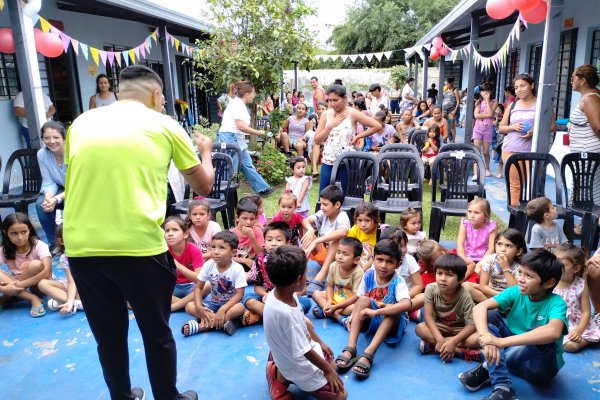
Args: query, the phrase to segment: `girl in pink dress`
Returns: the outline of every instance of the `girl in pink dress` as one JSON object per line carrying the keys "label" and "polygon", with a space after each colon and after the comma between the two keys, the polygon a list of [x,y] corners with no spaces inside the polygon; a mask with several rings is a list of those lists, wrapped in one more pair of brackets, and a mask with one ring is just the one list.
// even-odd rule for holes
{"label": "girl in pink dress", "polygon": [[491,214],[491,210],[489,202],[485,199],[476,197],[475,199],[468,203],[467,218],[461,220],[457,241],[457,254],[464,260],[467,265],[467,272],[465,276],[465,281],[479,283],[479,276],[475,269],[476,263],[486,256],[493,253],[495,240],[497,234],[496,225],[496,221],[490,220]]}
{"label": "girl in pink dress", "polygon": [[555,249],[554,254],[561,260],[564,265],[563,273],[559,282],[552,292],[561,296],[567,305],[568,335],[564,335],[563,344],[564,350],[568,352],[576,352],[587,346],[591,343],[596,343],[600,342],[600,327],[591,318],[591,307],[588,287],[584,278],[586,259],[585,253],[581,248],[570,243],[563,243]]}

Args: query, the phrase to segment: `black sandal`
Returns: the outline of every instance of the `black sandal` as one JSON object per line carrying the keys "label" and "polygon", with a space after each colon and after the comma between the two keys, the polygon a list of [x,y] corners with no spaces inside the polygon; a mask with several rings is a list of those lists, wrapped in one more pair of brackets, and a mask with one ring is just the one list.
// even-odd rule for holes
{"label": "black sandal", "polygon": [[[365,379],[369,377],[371,368],[372,368],[374,355],[366,352],[357,357],[357,361],[352,369],[352,371],[360,378]],[[370,365],[366,365],[366,364],[358,360],[361,358],[365,358],[369,361]],[[357,370],[357,368],[361,368],[363,370]]]}
{"label": "black sandal", "polygon": [[[341,354],[336,357],[335,361],[338,371],[344,372],[350,369],[354,365],[357,360],[356,353],[357,355],[356,349],[352,347],[346,346],[343,350]],[[347,352],[351,354],[351,357],[347,357],[343,355],[343,352]],[[345,363],[342,365],[337,361],[339,361]]]}

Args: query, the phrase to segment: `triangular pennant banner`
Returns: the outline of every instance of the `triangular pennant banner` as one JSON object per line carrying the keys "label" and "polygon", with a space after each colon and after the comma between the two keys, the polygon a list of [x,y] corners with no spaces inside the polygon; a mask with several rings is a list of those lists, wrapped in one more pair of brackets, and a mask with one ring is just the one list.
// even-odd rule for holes
{"label": "triangular pennant banner", "polygon": [[99,50],[100,58],[102,61],[102,65],[106,66],[107,58],[107,52],[103,50]]}
{"label": "triangular pennant banner", "polygon": [[94,61],[97,66],[99,65],[99,56],[98,49],[91,47],[89,49],[91,54]]}
{"label": "triangular pennant banner", "polygon": [[50,23],[46,20],[44,18],[40,17],[39,21],[43,32],[49,32],[51,28],[51,27]]}
{"label": "triangular pennant banner", "polygon": [[74,50],[76,55],[80,54],[79,53],[79,44],[78,40],[71,38],[71,44]]}
{"label": "triangular pennant banner", "polygon": [[60,31],[56,28],[53,26],[51,26],[50,29],[50,33],[54,34],[56,36],[60,37]]}
{"label": "triangular pennant banner", "polygon": [[61,31],[59,35],[61,39],[63,44],[64,52],[67,53],[71,40],[71,38],[67,35],[62,32]]}
{"label": "triangular pennant banner", "polygon": [[121,53],[125,62],[126,66],[129,66],[129,52],[127,51],[122,51]]}
{"label": "triangular pennant banner", "polygon": [[152,48],[152,41],[151,37],[147,37],[145,42],[146,44],[146,46],[148,50]]}
{"label": "triangular pennant banner", "polygon": [[358,55],[354,54],[352,55],[348,55],[348,56],[352,62],[355,62],[358,57]]}
{"label": "triangular pennant banner", "polygon": [[0,0],[0,11],[3,10],[5,3],[4,5],[4,0]]}
{"label": "triangular pennant banner", "polygon": [[331,58],[330,55],[323,55],[322,57],[323,61],[327,61]]}
{"label": "triangular pennant banner", "polygon": [[128,51],[129,56],[131,59],[131,63],[132,65],[136,63],[136,55],[134,50],[132,49]]}
{"label": "triangular pennant banner", "polygon": [[150,49],[147,41],[145,41],[142,45],[147,53],[151,52],[150,51]]}
{"label": "triangular pennant banner", "polygon": [[112,68],[114,60],[115,53],[111,51],[107,51],[107,57],[109,65]]}
{"label": "triangular pennant banner", "polygon": [[388,51],[383,53],[388,60],[391,58],[392,52],[393,51]]}
{"label": "triangular pennant banner", "polygon": [[151,34],[151,38],[156,42],[157,42],[157,33],[156,31]]}
{"label": "triangular pennant banner", "polygon": [[79,45],[81,48],[83,54],[87,62],[88,58],[88,45],[83,43],[79,43]]}
{"label": "triangular pennant banner", "polygon": [[373,55],[373,53],[369,53],[363,56],[369,61],[370,63],[373,58],[374,53]]}
{"label": "triangular pennant banner", "polygon": [[179,51],[180,40],[178,39],[174,39],[175,47],[176,50]]}
{"label": "triangular pennant banner", "polygon": [[380,53],[374,53],[375,58],[379,61],[382,61],[383,57],[383,52],[378,52]]}
{"label": "triangular pennant banner", "polygon": [[118,66],[121,67],[121,57],[122,53],[120,52],[116,52],[114,55],[115,60]]}
{"label": "triangular pennant banner", "polygon": [[[134,53],[136,58],[139,60],[139,54],[140,50],[139,49],[139,45],[137,48],[136,46],[133,50]],[[131,59],[135,60],[135,58],[133,58]],[[135,63],[135,61],[132,62]]]}
{"label": "triangular pennant banner", "polygon": [[146,58],[146,50],[144,45],[143,44],[137,47],[139,47],[139,52],[141,56],[141,57],[138,58]]}

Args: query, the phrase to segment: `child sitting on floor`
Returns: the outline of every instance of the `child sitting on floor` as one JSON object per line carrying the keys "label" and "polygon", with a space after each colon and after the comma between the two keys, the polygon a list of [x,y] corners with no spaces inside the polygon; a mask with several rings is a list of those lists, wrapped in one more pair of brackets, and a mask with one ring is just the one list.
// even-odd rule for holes
{"label": "child sitting on floor", "polygon": [[[180,217],[170,216],[163,222],[164,236],[168,246],[169,251],[174,260],[176,268],[177,278],[171,302],[171,311],[173,312],[184,308],[189,302],[193,301],[194,297],[193,290],[198,278],[198,273],[204,263],[202,252],[197,246],[192,243],[187,241],[189,237],[189,231],[186,223]],[[208,290],[205,290],[204,295],[208,294]]]}
{"label": "child sitting on floor", "polygon": [[566,352],[576,352],[587,346],[591,343],[596,343],[600,342],[600,327],[595,321],[591,320],[591,309],[589,291],[587,284],[584,278],[585,274],[586,257],[585,252],[582,248],[569,243],[564,243],[555,248],[555,256],[563,263],[564,267],[560,280],[553,292],[559,295],[567,304],[568,335],[563,338],[563,347]]}
{"label": "child sitting on floor", "polygon": [[[320,211],[303,220],[302,225],[305,231],[301,241],[302,247],[308,256],[312,253],[326,253],[320,266],[317,261],[310,259],[307,266],[309,273],[317,272],[307,285],[307,295],[311,296],[314,291],[323,290],[325,286],[325,281],[328,272],[329,264],[333,261],[339,241],[346,236],[350,228],[350,222],[346,213],[340,209],[344,199],[344,194],[341,188],[334,185],[329,185],[320,191]],[[315,236],[315,228],[313,223],[316,227],[320,236]]]}
{"label": "child sitting on floor", "polygon": [[275,287],[267,296],[264,308],[264,333],[271,352],[267,364],[267,378],[271,399],[291,400],[293,396],[288,390],[288,386],[293,383],[303,391],[309,393],[318,399],[345,400],[347,396],[343,383],[337,374],[331,359],[333,355],[331,350],[316,334],[305,318],[295,292],[303,290],[306,284],[306,256],[302,250],[295,246],[283,245],[271,253],[266,265],[268,276]]}
{"label": "child sitting on floor", "polygon": [[354,224],[346,236],[354,238],[362,242],[363,249],[360,261],[363,271],[368,269],[372,266],[373,249],[377,241],[377,236],[379,224],[379,210],[371,203],[361,202],[356,207],[354,211]]}
{"label": "child sitting on floor", "polygon": [[[395,344],[399,342],[407,325],[408,319],[406,313],[411,305],[408,289],[403,278],[396,273],[396,269],[401,264],[402,256],[397,243],[387,239],[378,241],[374,249],[374,268],[368,270],[364,275],[357,294],[359,298],[355,304],[354,309],[348,321],[350,334],[346,346],[343,351],[336,359],[336,363],[339,370],[344,371],[350,368],[359,378],[367,378],[371,371],[375,354],[384,339],[388,344]],[[356,348],[359,334],[363,330],[374,337],[361,355],[357,356]]]}
{"label": "child sitting on floor", "polygon": [[529,246],[530,249],[541,248],[551,251],[557,246],[568,241],[561,227],[556,221],[558,215],[556,206],[548,199],[544,197],[539,197],[528,202],[526,208],[528,218],[536,222],[531,230]]}
{"label": "child sitting on floor", "polygon": [[[265,228],[264,232],[265,242],[265,251],[255,259],[253,266],[248,275],[248,281],[254,283],[254,293],[247,294],[243,300],[243,303],[246,308],[242,317],[242,326],[255,324],[261,320],[263,314],[264,304],[267,295],[274,287],[268,277],[266,270],[266,263],[270,254],[277,248],[283,245],[290,244],[291,232],[290,228],[285,222],[277,221],[271,221]],[[297,293],[297,295],[305,314],[310,310],[311,303],[307,296],[302,296],[303,291]]]}
{"label": "child sitting on floor", "polygon": [[517,274],[519,266],[518,262],[521,256],[527,252],[527,248],[523,234],[519,230],[509,228],[497,234],[495,246],[495,254],[491,254],[483,258],[478,264],[481,271],[479,283],[471,282],[466,282],[462,284],[469,292],[476,303],[482,302],[496,295],[508,287],[513,286],[517,284]]}
{"label": "child sitting on floor", "polygon": [[61,254],[58,267],[63,269],[65,273],[65,279],[43,279],[39,282],[38,286],[41,292],[49,296],[50,298],[47,303],[48,309],[52,311],[59,311],[64,315],[73,315],[79,310],[83,310],[83,306],[79,297],[75,283],[69,267],[67,255],[63,254],[65,250],[64,245],[62,223],[56,227],[55,237],[56,235],[56,251]]}
{"label": "child sitting on floor", "polygon": [[436,281],[434,266],[436,259],[442,255],[447,253],[447,250],[436,241],[432,239],[424,239],[419,244],[417,249],[418,263],[420,267],[421,277],[425,288],[430,284]]}
{"label": "child sitting on floor", "polygon": [[192,242],[201,249],[205,261],[211,259],[210,249],[213,236],[222,229],[217,222],[211,220],[211,212],[209,203],[205,200],[192,200],[189,205],[187,217],[187,224],[189,228],[189,235]]}
{"label": "child sitting on floor", "polygon": [[262,230],[269,221],[264,213],[263,206],[263,200],[259,195],[255,194],[245,194],[238,202],[238,204],[244,201],[250,201],[256,205],[257,209],[255,224],[258,227]]}
{"label": "child sitting on floor", "polygon": [[465,281],[470,282],[479,282],[479,276],[476,270],[476,263],[486,256],[492,254],[494,250],[494,244],[497,232],[496,229],[496,221],[490,220],[491,214],[491,210],[489,202],[485,199],[477,197],[468,204],[466,219],[462,219],[459,228],[457,243],[457,253],[465,262],[467,266],[467,272],[465,276]]}
{"label": "child sitting on floor", "polygon": [[290,158],[290,166],[292,173],[291,177],[286,178],[286,185],[285,190],[291,190],[296,197],[297,204],[296,212],[304,217],[302,218],[308,217],[309,204],[308,203],[308,192],[312,184],[312,180],[310,176],[305,175],[306,165],[306,159],[302,156],[295,156]]}
{"label": "child sitting on floor", "polygon": [[414,257],[416,254],[418,245],[420,241],[426,238],[425,232],[421,231],[422,225],[422,220],[421,213],[419,210],[412,208],[408,208],[400,214],[400,227],[406,232],[407,238],[407,253]]}
{"label": "child sitting on floor", "polygon": [[[212,329],[222,329],[230,336],[239,328],[239,319],[245,310],[241,302],[244,293],[244,289],[247,285],[244,271],[241,265],[232,260],[238,246],[237,236],[231,231],[222,231],[214,235],[211,247],[212,259],[205,263],[198,276],[198,281],[194,291],[194,301],[189,303],[185,307],[186,312],[197,318],[185,323],[181,329],[183,335],[188,336]],[[202,302],[204,286],[207,282],[210,284],[211,290],[210,298]]]}
{"label": "child sitting on floor", "polygon": [[272,217],[271,222],[285,222],[291,230],[291,238],[289,242],[293,245],[299,245],[303,232],[302,224],[303,216],[296,212],[296,203],[297,205],[296,197],[293,192],[285,190],[282,194],[278,202],[279,208],[279,212]]}
{"label": "child sitting on floor", "polygon": [[422,354],[430,354],[439,353],[443,362],[449,361],[456,355],[461,355],[467,360],[479,360],[480,351],[470,349],[479,348],[477,338],[471,337],[476,331],[472,316],[473,301],[467,290],[461,286],[466,273],[467,267],[461,257],[451,254],[446,254],[438,258],[435,263],[436,282],[428,286],[425,291],[424,322],[417,325],[415,332],[421,339],[420,350]]}
{"label": "child sitting on floor", "polygon": [[[518,280],[519,284],[508,288],[494,297],[474,306],[473,315],[477,331],[476,335],[485,355],[485,362],[469,371],[459,374],[459,380],[469,391],[476,391],[491,380],[494,392],[486,399],[497,400],[516,400],[509,372],[535,384],[548,385],[564,364],[563,353],[563,337],[567,332],[568,322],[566,318],[567,306],[560,297],[552,292],[562,276],[563,265],[551,252],[537,248],[522,257]],[[499,313],[508,313],[506,320]]]}
{"label": "child sitting on floor", "polygon": [[336,253],[334,262],[330,265],[328,274],[326,291],[317,291],[313,293],[313,299],[317,305],[313,310],[313,314],[318,318],[330,317],[339,322],[342,326],[346,327],[348,317],[352,312],[354,304],[358,298],[356,294],[364,273],[359,264],[361,255],[363,251],[363,246],[357,238],[347,237],[340,240]]}
{"label": "child sitting on floor", "polygon": [[264,249],[264,239],[262,229],[256,225],[256,221],[258,209],[255,203],[247,199],[241,199],[236,208],[237,220],[237,226],[231,230],[238,237],[238,247],[233,260],[243,266],[245,271],[249,271],[257,255],[261,254]]}

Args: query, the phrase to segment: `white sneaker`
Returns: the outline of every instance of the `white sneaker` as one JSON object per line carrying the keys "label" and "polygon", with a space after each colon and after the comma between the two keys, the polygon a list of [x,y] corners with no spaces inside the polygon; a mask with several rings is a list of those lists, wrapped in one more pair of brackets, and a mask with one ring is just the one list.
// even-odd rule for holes
{"label": "white sneaker", "polygon": [[131,389],[131,394],[134,396],[135,400],[146,400],[145,392],[142,388],[136,387],[132,388]]}
{"label": "white sneaker", "polygon": [[47,308],[52,311],[57,311],[60,309],[61,305],[57,300],[53,299],[49,299],[47,303]]}
{"label": "white sneaker", "polygon": [[81,300],[74,300],[74,305],[75,309],[80,311],[83,310],[84,310]]}

